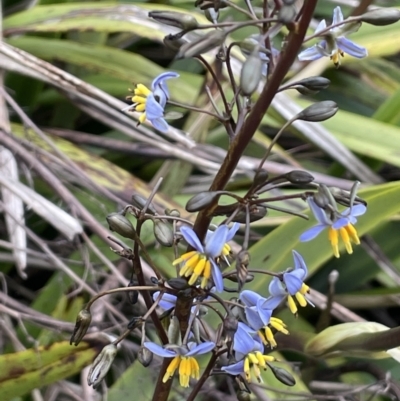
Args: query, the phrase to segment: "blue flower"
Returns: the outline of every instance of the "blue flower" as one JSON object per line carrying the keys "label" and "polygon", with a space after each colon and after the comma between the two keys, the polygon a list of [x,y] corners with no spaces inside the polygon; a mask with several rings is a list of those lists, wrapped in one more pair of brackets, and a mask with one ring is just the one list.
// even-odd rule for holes
{"label": "blue flower", "polygon": [[244,291],[242,291],[239,298],[246,307],[245,312],[247,322],[251,328],[258,332],[263,344],[269,344],[271,348],[276,347],[277,345],[271,328],[275,328],[276,330],[285,334],[289,334],[283,321],[280,319],[272,317],[273,310],[267,307],[269,301],[255,292],[248,290]]}
{"label": "blue flower", "polygon": [[211,351],[215,346],[215,342],[205,342],[198,345],[192,342],[182,346],[170,345],[165,347],[165,348],[152,342],[146,342],[142,345],[154,354],[158,355],[165,358],[173,358],[169,365],[163,378],[163,383],[167,382],[172,377],[179,366],[179,373],[180,385],[183,387],[188,387],[190,378],[191,377],[199,380],[199,371],[200,371],[198,363],[194,356],[205,354]]}
{"label": "blue flower", "polygon": [[299,253],[293,250],[292,252],[294,261],[294,268],[287,271],[282,275],[282,280],[278,277],[273,278],[269,286],[270,297],[264,302],[263,307],[272,309],[276,308],[287,296],[288,307],[293,314],[297,314],[298,309],[294,299],[295,298],[301,307],[305,307],[308,303],[312,303],[304,296],[309,292],[310,288],[303,281],[307,276],[308,270],[303,258]]}
{"label": "blue flower", "polygon": [[238,324],[238,328],[234,336],[233,344],[233,348],[235,352],[235,358],[238,362],[221,368],[224,371],[235,376],[244,373],[247,381],[251,382],[251,370],[259,382],[262,382],[260,371],[260,367],[266,370],[267,362],[275,361],[275,358],[269,355],[263,355],[264,348],[261,340],[257,334],[243,323],[239,322]]}
{"label": "blue flower", "polygon": [[205,288],[211,276],[214,282],[217,292],[222,292],[224,288],[222,274],[218,265],[215,260],[223,254],[228,239],[233,237],[235,232],[234,227],[237,231],[236,225],[230,229],[225,225],[221,225],[211,234],[206,237],[205,246],[202,245],[193,229],[187,226],[181,227],[180,231],[184,238],[194,250],[184,254],[179,258],[173,261],[173,265],[183,263],[179,273],[180,276],[190,277],[188,283],[191,285],[195,284],[198,278],[202,277],[200,287]]}
{"label": "blue flower", "polygon": [[357,221],[356,217],[363,215],[366,211],[366,206],[362,204],[359,204],[346,209],[341,213],[337,212],[328,214],[325,210],[316,205],[315,201],[310,196],[307,201],[312,212],[319,224],[312,227],[301,234],[300,241],[305,242],[312,240],[320,234],[324,229],[328,228],[328,237],[332,246],[334,256],[338,258],[340,257],[339,248],[339,234],[343,241],[346,249],[349,254],[353,252],[351,240],[357,245],[361,243],[354,225]]}
{"label": "blue flower", "polygon": [[166,72],[161,74],[152,81],[151,90],[142,84],[138,84],[134,90],[134,95],[129,98],[134,104],[129,106],[122,110],[131,110],[139,112],[143,112],[139,118],[139,123],[143,123],[146,119],[150,121],[155,128],[162,132],[168,132],[168,125],[164,118],[164,111],[167,101],[169,98],[169,92],[165,81],[171,78],[175,78],[179,77],[179,74],[172,72]]}
{"label": "blue flower", "polygon": [[[358,29],[359,24],[348,24],[332,28],[326,33],[321,33],[321,36],[325,38],[317,44],[301,52],[298,57],[301,60],[316,60],[325,56],[330,57],[336,67],[340,65],[340,57],[343,57],[345,53],[357,58],[367,57],[368,53],[366,49],[347,39],[345,35],[350,33]],[[344,18],[340,7],[339,6],[334,9],[333,18],[333,25],[343,22]],[[317,27],[315,34],[321,32],[327,28],[326,21],[322,20]]]}

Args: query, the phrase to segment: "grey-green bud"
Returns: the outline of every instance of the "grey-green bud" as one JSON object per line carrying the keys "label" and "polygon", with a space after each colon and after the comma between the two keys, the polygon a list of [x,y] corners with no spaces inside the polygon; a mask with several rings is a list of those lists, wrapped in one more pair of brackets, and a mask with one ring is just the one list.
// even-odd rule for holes
{"label": "grey-green bud", "polygon": [[236,394],[237,400],[240,401],[251,401],[251,397],[249,392],[244,390],[238,390]]}
{"label": "grey-green bud", "polygon": [[76,346],[79,344],[86,333],[90,325],[91,321],[91,314],[89,310],[85,309],[82,309],[77,316],[75,325],[73,333],[70,339],[70,345],[74,344]]}
{"label": "grey-green bud", "polygon": [[97,386],[106,375],[108,372],[114,360],[117,353],[117,348],[115,344],[110,344],[105,346],[100,353],[95,359],[88,373],[87,382],[89,386]]}
{"label": "grey-green bud", "polygon": [[212,7],[208,8],[207,7],[204,11],[205,17],[211,22],[215,24],[218,22],[219,16],[219,11]]}
{"label": "grey-green bud", "polygon": [[141,346],[137,355],[138,359],[138,360],[144,367],[148,367],[152,361],[153,359],[153,353],[145,347]]}
{"label": "grey-green bud", "polygon": [[[250,209],[250,222],[258,221],[259,220],[265,217],[267,213],[267,209],[263,206],[259,205],[252,205]],[[245,224],[247,219],[246,215],[246,211],[241,210],[236,214],[232,220],[234,222]]]}
{"label": "grey-green bud", "polygon": [[106,218],[107,221],[109,225],[110,230],[116,232],[120,235],[126,238],[134,239],[134,236],[135,230],[132,224],[126,217],[119,213],[110,213]]}
{"label": "grey-green bud", "polygon": [[221,46],[225,39],[226,35],[225,31],[219,30],[215,30],[207,34],[195,41],[186,43],[181,46],[176,57],[177,59],[184,58],[189,58],[197,56],[207,52],[217,47]]}
{"label": "grey-green bud", "polygon": [[268,364],[269,367],[277,380],[278,380],[282,383],[288,386],[293,386],[297,383],[296,382],[293,376],[286,370],[285,369]]}
{"label": "grey-green bud", "polygon": [[297,119],[312,122],[317,122],[324,121],[330,118],[335,115],[338,110],[338,105],[334,102],[329,100],[327,101],[322,101],[314,104],[308,107],[302,111],[297,115]]}
{"label": "grey-green bud", "polygon": [[180,327],[178,318],[176,316],[172,316],[170,320],[170,323],[168,329],[168,334],[167,332],[169,343],[171,344],[175,344],[180,345],[181,343]]}
{"label": "grey-green bud", "polygon": [[159,220],[155,220],[154,223],[154,234],[157,241],[162,245],[167,247],[171,247],[174,243],[174,236],[172,227],[167,223],[162,222],[164,221]]}
{"label": "grey-green bud", "polygon": [[181,214],[180,214],[179,210],[175,209],[165,209],[165,214],[172,217],[177,217],[179,218]]}
{"label": "grey-green bud", "polygon": [[[132,291],[128,291],[127,296],[128,294],[128,299],[131,304],[134,305],[138,302],[139,292],[140,291],[134,290],[130,290]],[[138,281],[135,279],[133,279],[129,282],[128,287],[136,286],[138,285]]]}
{"label": "grey-green bud", "polygon": [[294,7],[295,6],[287,5],[283,5],[279,11],[278,16],[279,23],[280,22],[284,24],[287,24],[293,21],[295,21],[294,20],[296,16],[296,11]]}
{"label": "grey-green bud", "polygon": [[200,211],[211,205],[211,204],[217,200],[221,194],[221,191],[215,191],[211,192],[202,192],[195,195],[191,198],[190,198],[185,207],[188,212],[195,212]]}
{"label": "grey-green bud", "polygon": [[178,52],[183,45],[188,43],[187,40],[180,38],[175,35],[170,34],[166,36],[165,36],[163,40],[164,45],[168,48],[175,52]]}
{"label": "grey-green bud", "polygon": [[326,89],[330,84],[330,80],[326,78],[317,76],[313,77],[309,77],[294,83],[291,87],[297,90],[302,94],[306,95],[309,94],[313,94],[317,93],[321,90]]}
{"label": "grey-green bud", "polygon": [[223,323],[223,327],[226,334],[229,338],[233,338],[235,333],[236,333],[238,326],[238,321],[236,317],[231,313],[224,319]]}
{"label": "grey-green bud", "polygon": [[179,277],[177,278],[172,278],[167,281],[167,284],[172,288],[178,290],[182,290],[188,288],[189,286],[186,279]]}
{"label": "grey-green bud", "polygon": [[392,24],[398,22],[400,19],[400,10],[393,8],[379,8],[381,9],[376,9],[365,13],[361,15],[360,20],[367,23],[377,26],[383,26]]}
{"label": "grey-green bud", "polygon": [[[132,196],[132,204],[138,208],[140,210],[142,210],[145,206],[148,200],[140,195],[135,194],[135,195]],[[153,215],[157,214],[157,212],[153,205],[150,203],[148,204],[146,212]]]}
{"label": "grey-green bud", "polygon": [[291,183],[296,184],[306,184],[310,183],[314,181],[314,177],[312,175],[305,171],[299,170],[293,170],[285,175],[286,179]]}
{"label": "grey-green bud", "polygon": [[177,27],[184,30],[190,30],[194,29],[198,27],[198,23],[196,19],[192,16],[187,14],[177,12],[169,11],[151,11],[148,15],[155,20],[164,24],[171,26]]}
{"label": "grey-green bud", "polygon": [[260,82],[262,75],[263,62],[260,58],[258,48],[256,47],[246,60],[243,65],[241,70],[240,81],[240,86],[242,95],[247,96],[252,95],[257,88]]}

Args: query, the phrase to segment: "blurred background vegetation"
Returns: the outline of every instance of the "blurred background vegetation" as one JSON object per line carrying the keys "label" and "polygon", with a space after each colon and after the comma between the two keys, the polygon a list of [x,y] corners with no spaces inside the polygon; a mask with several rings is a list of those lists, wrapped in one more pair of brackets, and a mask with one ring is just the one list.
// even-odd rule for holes
{"label": "blurred background vegetation", "polygon": [[[7,0],[2,2],[2,39],[0,50],[1,144],[3,148],[0,185],[2,190],[0,229],[0,298],[0,400],[99,400],[103,396],[111,401],[150,400],[158,368],[145,370],[136,360],[139,338],[135,332],[125,341],[106,381],[97,392],[86,385],[87,367],[108,339],[107,335],[119,335],[133,317],[144,313],[144,304],[130,305],[124,296],[111,296],[97,304],[89,338],[76,348],[68,343],[78,311],[96,292],[129,284],[130,264],[111,251],[105,215],[122,209],[135,193],[147,197],[160,176],[165,178],[155,202],[158,209],[176,208],[186,217],[184,206],[190,195],[207,189],[223,158],[228,141],[225,131],[211,117],[171,106],[167,110],[177,118],[167,136],[152,131],[150,126],[137,126],[135,119],[121,112],[130,87],[140,82],[148,86],[162,70],[178,71],[182,78],[169,81],[173,101],[208,108],[205,85],[217,92],[211,78],[196,60],[174,60],[175,53],[163,45],[164,36],[177,30],[147,18],[148,10],[172,10],[190,13],[206,23],[204,13],[187,0],[137,1],[25,1]],[[348,190],[355,179],[362,181],[361,195],[369,204],[369,213],[360,219],[359,232],[365,236],[353,254],[334,260],[325,237],[300,245],[297,236],[312,224],[274,211],[253,226],[252,267],[279,271],[290,265],[291,249],[300,250],[309,266],[313,300],[317,307],[303,311],[297,320],[282,311],[292,334],[282,348],[283,357],[300,363],[296,386],[286,393],[286,387],[267,374],[264,385],[256,393],[258,399],[314,399],[310,393],[334,395],[345,391],[345,399],[389,399],[380,393],[387,383],[399,390],[400,366],[395,360],[330,360],[313,364],[300,351],[308,334],[332,323],[368,320],[392,327],[399,326],[400,282],[400,183],[400,24],[379,27],[364,25],[350,38],[368,49],[370,57],[360,60],[346,57],[337,71],[328,60],[294,64],[289,80],[318,75],[331,79],[330,88],[308,98],[291,91],[277,96],[229,186],[240,194],[251,184],[248,172],[257,166],[270,141],[284,121],[311,102],[329,99],[340,105],[337,116],[321,124],[300,123],[287,130],[266,165],[272,175],[298,168],[308,169],[320,182]],[[318,1],[315,24],[322,18],[330,20],[334,6],[340,4],[346,17],[360,5],[400,7],[400,1]],[[153,260],[166,277],[174,276],[171,251],[155,245],[150,224],[143,235]],[[204,389],[204,399],[235,399],[231,389],[219,375],[214,384],[210,379]],[[331,318],[320,313],[326,302],[329,274],[334,269],[339,272]],[[228,7],[220,11],[220,20],[243,20],[243,15]],[[232,40],[242,40],[255,31],[246,27],[234,33]],[[267,289],[268,281],[263,278],[247,287],[256,290]],[[288,202],[284,205],[300,212],[306,208],[302,202]],[[174,387],[172,399],[185,399],[184,393]],[[236,51],[236,75],[239,71],[243,55]],[[283,37],[277,36],[273,43],[280,48]],[[206,59],[218,68],[212,53]],[[229,94],[228,81],[224,79],[224,88]]]}

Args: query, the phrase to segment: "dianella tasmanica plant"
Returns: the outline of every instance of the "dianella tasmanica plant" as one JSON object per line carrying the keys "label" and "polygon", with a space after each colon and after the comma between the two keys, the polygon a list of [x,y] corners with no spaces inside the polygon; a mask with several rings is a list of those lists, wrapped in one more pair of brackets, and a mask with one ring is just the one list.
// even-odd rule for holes
{"label": "dianella tasmanica plant", "polygon": [[[187,202],[185,218],[176,210],[160,211],[154,198],[159,189],[157,184],[148,200],[133,194],[131,205],[107,216],[109,228],[124,238],[124,242],[114,239],[116,253],[130,261],[132,268],[127,287],[106,291],[93,298],[79,314],[70,343],[78,345],[91,325],[91,306],[101,297],[111,293],[126,292],[132,305],[143,299],[147,312],[141,316],[134,316],[124,333],[103,349],[89,371],[88,385],[97,385],[106,375],[118,353],[118,345],[135,330],[141,330],[138,358],[143,365],[157,370],[153,400],[168,400],[173,381],[177,378],[185,394],[182,399],[193,400],[207,385],[235,388],[238,399],[249,399],[254,383],[261,383],[267,369],[281,385],[292,386],[297,382],[289,361],[281,361],[276,351],[297,327],[276,316],[285,306],[296,317],[302,308],[314,307],[311,288],[307,284],[307,260],[289,241],[287,246],[292,255],[292,263],[280,266],[280,271],[268,271],[268,257],[263,265],[253,265],[250,244],[258,240],[251,224],[265,217],[271,209],[304,221],[304,232],[296,239],[305,243],[324,235],[337,259],[344,250],[351,255],[354,246],[360,244],[356,221],[369,211],[366,202],[357,195],[358,182],[347,192],[318,183],[309,172],[299,169],[271,176],[264,165],[283,132],[297,121],[321,122],[334,116],[338,109],[335,102],[327,100],[316,103],[299,112],[281,126],[251,177],[251,183],[241,196],[226,189],[249,143],[278,92],[295,89],[304,94],[312,95],[328,87],[330,81],[317,75],[290,81],[290,71],[295,64],[326,57],[339,69],[342,57],[366,58],[369,51],[347,38],[364,23],[383,25],[397,22],[400,17],[398,10],[372,11],[360,16],[345,18],[339,6],[333,9],[332,21],[321,21],[315,29],[309,27],[318,1],[266,0],[262,3],[197,0],[195,5],[211,23],[201,24],[190,14],[151,10],[149,18],[175,28],[176,32],[165,37],[164,45],[175,52],[177,59],[196,58],[209,73],[221,101],[217,103],[208,86],[203,87],[213,109],[208,110],[174,102],[167,87],[172,80],[179,81],[181,75],[175,71],[164,72],[148,83],[137,83],[128,99],[130,103],[122,112],[139,113],[138,124],[148,122],[156,130],[167,134],[171,127],[166,109],[168,105],[212,116],[225,131],[229,147],[209,189],[198,192]],[[166,273],[157,267],[142,238],[143,224],[148,221],[152,224],[154,237],[159,246],[170,248],[170,268]],[[334,333],[329,332],[308,346],[315,355],[335,351]],[[276,204],[289,199],[302,202],[312,213],[304,214]],[[220,12],[231,7],[241,12],[245,18],[241,21],[221,20]],[[234,32],[250,25],[257,32],[239,43],[231,39]],[[256,291],[246,288],[261,275],[270,276],[269,285]],[[385,344],[377,345],[369,338],[364,342],[376,351],[385,351]],[[241,66],[232,55],[236,50],[243,57]],[[294,189],[289,195],[276,191],[283,187]],[[305,223],[310,215],[315,224],[311,227]],[[330,338],[329,347],[322,348],[326,337]],[[273,255],[275,249],[266,249],[264,253]]]}

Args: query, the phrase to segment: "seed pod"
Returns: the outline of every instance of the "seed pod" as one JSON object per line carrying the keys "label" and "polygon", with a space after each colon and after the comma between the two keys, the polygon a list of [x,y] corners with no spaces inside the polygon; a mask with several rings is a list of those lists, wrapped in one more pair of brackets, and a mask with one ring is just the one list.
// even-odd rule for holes
{"label": "seed pod", "polygon": [[[132,204],[138,208],[140,210],[142,210],[145,206],[147,202],[147,199],[139,195],[136,194],[132,196]],[[153,215],[157,214],[157,212],[153,205],[152,206],[151,201],[147,207],[147,208],[146,212]]]}
{"label": "seed pod", "polygon": [[110,213],[106,218],[107,221],[109,225],[109,229],[116,232],[120,235],[126,238],[134,239],[135,230],[132,224],[126,217],[119,213]]}
{"label": "seed pod", "polygon": [[162,245],[167,247],[171,247],[174,243],[174,236],[172,228],[170,225],[160,220],[155,220],[154,223],[154,234],[157,241]]}
{"label": "seed pod", "polygon": [[296,184],[306,184],[310,183],[314,181],[314,177],[312,175],[305,171],[297,170],[293,170],[285,175],[286,179],[291,183]]}
{"label": "seed pod", "polygon": [[240,81],[240,86],[242,95],[247,96],[252,95],[257,88],[260,82],[262,75],[263,62],[260,57],[258,48],[256,47],[244,63],[241,70]]}
{"label": "seed pod", "polygon": [[188,212],[195,212],[200,211],[204,209],[217,200],[221,194],[221,191],[214,191],[212,192],[201,192],[195,195],[191,198],[190,198],[185,207]]}
{"label": "seed pod", "polygon": [[141,346],[137,355],[138,359],[138,360],[144,367],[148,367],[151,363],[153,359],[153,353],[145,347]]}
{"label": "seed pod", "polygon": [[84,309],[79,312],[79,313],[76,319],[76,321],[73,333],[70,339],[70,345],[74,344],[76,346],[79,344],[86,333],[90,325],[91,321],[91,314],[89,310],[85,309]]}
{"label": "seed pod", "polygon": [[88,374],[87,381],[89,386],[97,386],[106,375],[108,372],[114,360],[117,353],[117,348],[115,344],[110,344],[105,346],[100,353],[95,359],[90,369]]}
{"label": "seed pod", "polygon": [[224,31],[220,30],[216,30],[203,36],[195,41],[186,43],[181,46],[176,57],[178,59],[185,58],[189,58],[197,56],[207,52],[217,47],[221,46],[225,39],[226,35]]}
{"label": "seed pod", "polygon": [[171,26],[177,27],[184,30],[191,30],[197,28],[198,24],[196,19],[192,16],[187,14],[177,12],[169,11],[151,11],[148,15],[155,20],[164,24]]}
{"label": "seed pod", "polygon": [[400,20],[400,10],[393,8],[379,8],[381,9],[376,9],[365,13],[361,15],[361,21],[377,26],[381,26],[388,25],[395,23]]}
{"label": "seed pod", "polygon": [[330,118],[335,115],[338,110],[338,107],[336,103],[328,100],[329,101],[322,101],[314,104],[308,107],[302,111],[297,115],[297,119],[300,120],[312,122],[317,122],[324,121]]}
{"label": "seed pod", "polygon": [[286,370],[285,369],[268,364],[269,367],[277,380],[278,380],[282,383],[288,386],[293,386],[297,383],[296,382],[293,376]]}

